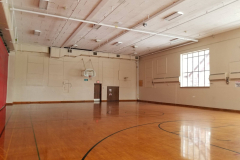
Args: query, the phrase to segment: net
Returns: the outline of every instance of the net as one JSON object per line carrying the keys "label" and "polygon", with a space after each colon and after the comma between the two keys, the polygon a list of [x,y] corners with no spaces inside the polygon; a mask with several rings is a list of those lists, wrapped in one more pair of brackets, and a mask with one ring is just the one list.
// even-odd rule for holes
{"label": "net", "polygon": [[91,78],[96,76],[96,74],[94,70],[92,69],[86,69],[84,72],[84,76],[87,77]]}

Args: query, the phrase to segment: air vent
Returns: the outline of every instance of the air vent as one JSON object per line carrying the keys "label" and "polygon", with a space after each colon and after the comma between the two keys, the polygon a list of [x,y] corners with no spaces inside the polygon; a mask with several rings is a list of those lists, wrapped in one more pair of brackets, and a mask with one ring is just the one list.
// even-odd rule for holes
{"label": "air vent", "polygon": [[93,27],[93,29],[98,29],[102,26],[100,25],[94,24]]}
{"label": "air vent", "polygon": [[93,55],[97,55],[98,53],[97,52],[93,52]]}
{"label": "air vent", "polygon": [[116,55],[116,57],[120,57],[120,55]]}

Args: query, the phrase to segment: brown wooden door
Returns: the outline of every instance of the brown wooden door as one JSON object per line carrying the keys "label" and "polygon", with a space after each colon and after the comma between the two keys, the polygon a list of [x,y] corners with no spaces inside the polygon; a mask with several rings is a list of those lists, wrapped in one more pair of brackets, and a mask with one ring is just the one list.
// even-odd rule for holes
{"label": "brown wooden door", "polygon": [[119,101],[119,87],[114,87],[108,86],[107,89],[107,100],[110,101]]}
{"label": "brown wooden door", "polygon": [[100,99],[98,100],[101,101],[101,84],[94,84],[94,100]]}

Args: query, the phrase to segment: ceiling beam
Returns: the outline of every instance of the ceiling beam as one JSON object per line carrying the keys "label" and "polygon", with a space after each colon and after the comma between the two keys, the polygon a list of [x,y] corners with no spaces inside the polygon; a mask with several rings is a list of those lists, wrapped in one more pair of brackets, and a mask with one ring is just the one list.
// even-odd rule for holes
{"label": "ceiling beam", "polygon": [[[184,1],[186,0],[177,0],[179,1],[175,2],[167,7],[161,10],[156,13],[153,14],[153,15],[137,24],[134,26],[130,28],[133,29],[134,29],[142,25],[142,22],[147,22],[153,19],[163,13],[174,7],[179,4],[183,2]],[[110,43],[116,39],[128,33],[130,31],[123,31],[123,32],[107,41],[95,48],[93,49],[96,50],[108,44],[109,43]]]}
{"label": "ceiling beam", "polygon": [[[80,23],[77,29],[74,31],[73,32],[61,46],[61,48],[67,46],[68,46],[72,39],[74,39],[81,30],[86,26],[87,26],[87,23]],[[99,11],[109,0],[101,0],[99,3],[87,17],[86,20],[89,19],[93,18]],[[73,45],[72,43],[71,45]]]}
{"label": "ceiling beam", "polygon": [[11,11],[15,11],[27,13],[33,14],[46,16],[58,18],[62,19],[66,19],[74,21],[86,23],[90,24],[94,24],[101,25],[106,27],[119,29],[122,30],[131,31],[135,32],[148,34],[153,35],[162,36],[172,38],[176,38],[184,40],[198,42],[198,41],[199,40],[186,37],[179,36],[166,34],[162,33],[153,32],[141,30],[134,29],[123,27],[119,27],[112,25],[105,24],[103,23],[99,23],[91,21],[83,20],[74,18],[70,18],[62,16],[55,15],[51,14],[38,12],[26,10],[14,8],[10,8]]}

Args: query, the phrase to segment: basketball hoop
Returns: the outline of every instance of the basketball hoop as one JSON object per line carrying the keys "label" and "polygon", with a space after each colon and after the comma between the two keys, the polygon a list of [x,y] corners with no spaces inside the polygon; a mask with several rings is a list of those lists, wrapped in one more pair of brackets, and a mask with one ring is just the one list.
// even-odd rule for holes
{"label": "basketball hoop", "polygon": [[86,69],[84,72],[84,76],[87,77],[89,77],[90,80],[91,78],[96,76],[96,72],[92,69]]}
{"label": "basketball hoop", "polygon": [[91,63],[93,69],[86,69],[85,64],[83,59],[82,59],[85,69],[86,70],[82,71],[82,75],[89,78],[90,80],[91,78],[96,76],[96,72],[94,70],[93,65],[91,59],[89,60]]}

